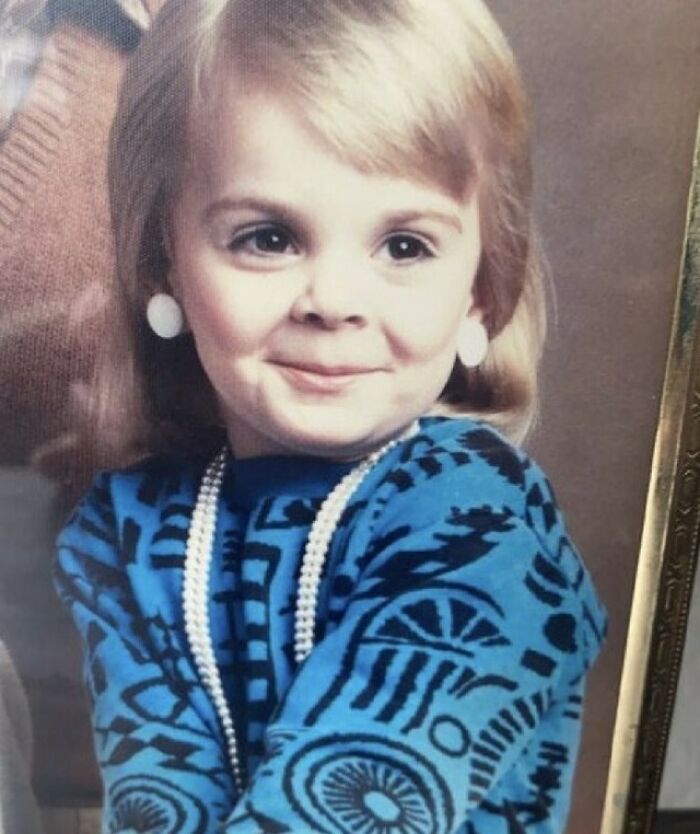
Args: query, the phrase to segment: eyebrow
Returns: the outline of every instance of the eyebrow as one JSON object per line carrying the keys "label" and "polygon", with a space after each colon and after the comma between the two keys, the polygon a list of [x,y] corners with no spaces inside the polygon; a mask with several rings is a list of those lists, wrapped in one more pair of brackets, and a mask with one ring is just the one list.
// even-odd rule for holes
{"label": "eyebrow", "polygon": [[429,219],[448,225],[456,229],[459,233],[463,233],[463,226],[459,217],[455,214],[434,209],[427,209],[425,210],[412,210],[389,214],[388,217],[392,224],[399,224],[409,223],[422,220]]}
{"label": "eyebrow", "polygon": [[[224,197],[213,202],[206,207],[203,214],[205,220],[210,220],[219,213],[225,211],[249,210],[276,217],[290,225],[301,225],[304,221],[304,213],[283,202],[262,197]],[[408,210],[393,212],[389,211],[382,220],[382,225],[387,226],[401,225],[422,220],[432,220],[452,227],[459,233],[463,233],[463,225],[458,215],[437,209],[428,208],[423,210]]]}
{"label": "eyebrow", "polygon": [[223,197],[208,205],[203,212],[204,221],[211,220],[214,216],[224,211],[249,210],[278,217],[290,224],[297,224],[303,222],[303,214],[292,207],[279,201],[256,197]]}

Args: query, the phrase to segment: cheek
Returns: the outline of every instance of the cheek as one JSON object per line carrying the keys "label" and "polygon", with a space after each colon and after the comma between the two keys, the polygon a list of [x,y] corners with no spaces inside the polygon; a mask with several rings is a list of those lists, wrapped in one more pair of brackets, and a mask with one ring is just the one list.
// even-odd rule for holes
{"label": "cheek", "polygon": [[443,259],[439,259],[433,264],[428,264],[415,286],[399,288],[397,297],[388,302],[385,309],[389,310],[397,347],[408,357],[428,360],[437,358],[454,351],[459,327],[473,305],[473,287],[480,254],[479,236],[475,233],[466,237]]}
{"label": "cheek", "polygon": [[209,274],[192,273],[189,281],[182,287],[182,300],[188,322],[198,346],[209,351],[241,352],[252,351],[267,337],[273,325],[273,305],[269,300],[261,299],[260,293],[228,276],[223,277]]}
{"label": "cheek", "polygon": [[215,296],[201,296],[197,294],[189,294],[185,306],[190,327],[196,340],[200,344],[209,344],[213,346],[219,346],[223,349],[239,343],[243,343],[247,340],[243,322],[238,320],[236,313],[240,308],[230,304],[226,299],[221,299]]}
{"label": "cheek", "polygon": [[235,306],[231,305],[225,297],[209,292],[203,292],[201,287],[194,281],[181,295],[188,325],[200,350],[205,349],[209,352],[216,349],[227,350],[245,338],[235,314]]}
{"label": "cheek", "polygon": [[408,303],[401,305],[395,305],[390,325],[390,330],[395,352],[404,360],[428,361],[454,349],[458,329],[466,311],[466,305],[462,300],[436,296],[435,291],[419,294]]}

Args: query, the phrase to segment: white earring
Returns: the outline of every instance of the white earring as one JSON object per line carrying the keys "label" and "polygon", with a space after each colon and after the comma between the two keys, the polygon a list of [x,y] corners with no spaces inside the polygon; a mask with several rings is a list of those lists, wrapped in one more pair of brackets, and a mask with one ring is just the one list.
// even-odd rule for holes
{"label": "white earring", "polygon": [[488,335],[483,324],[472,318],[465,318],[460,326],[457,338],[457,355],[462,365],[467,368],[476,367],[484,360],[488,349]]}
{"label": "white earring", "polygon": [[152,296],[147,305],[146,314],[148,323],[154,333],[162,339],[171,339],[181,334],[184,328],[184,317],[182,309],[174,297],[165,293],[157,293]]}

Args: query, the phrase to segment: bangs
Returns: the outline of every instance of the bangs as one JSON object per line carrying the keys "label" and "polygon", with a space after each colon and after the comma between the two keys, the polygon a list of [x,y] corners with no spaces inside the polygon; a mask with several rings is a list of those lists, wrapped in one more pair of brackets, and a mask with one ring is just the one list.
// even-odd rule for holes
{"label": "bangs", "polygon": [[455,25],[459,9],[445,4],[407,3],[347,0],[332,2],[241,0],[229,5],[219,20],[214,43],[198,73],[198,87],[191,103],[190,122],[196,135],[197,125],[209,124],[216,106],[210,91],[233,74],[239,84],[278,93],[299,106],[308,125],[338,158],[363,172],[405,177],[436,185],[457,200],[464,200],[472,191],[479,172],[486,123],[484,90],[480,90],[477,63],[485,45],[474,28],[472,45],[464,40],[464,20]]}

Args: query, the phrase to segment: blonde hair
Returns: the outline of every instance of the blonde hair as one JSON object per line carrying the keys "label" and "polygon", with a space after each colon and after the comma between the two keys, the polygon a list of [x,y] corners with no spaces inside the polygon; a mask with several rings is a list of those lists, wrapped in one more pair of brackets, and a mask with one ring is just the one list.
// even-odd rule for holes
{"label": "blonde hair", "polygon": [[460,199],[476,181],[482,226],[483,251],[475,283],[475,301],[484,310],[490,345],[487,358],[477,370],[456,365],[435,409],[483,418],[519,442],[535,415],[537,400],[536,374],[545,329],[541,260],[531,214],[532,189],[526,100],[513,56],[502,33],[481,0],[249,0],[168,0],[127,67],[112,132],[109,159],[109,188],[117,258],[117,291],[124,301],[119,313],[121,325],[113,327],[119,344],[109,346],[100,372],[97,437],[101,446],[131,457],[167,445],[205,452],[222,440],[215,399],[189,336],[165,344],[147,330],[144,320],[145,303],[153,292],[167,288],[168,261],[163,238],[168,212],[204,132],[197,129],[211,114],[208,92],[222,70],[233,71],[252,83],[272,84],[301,105],[306,118],[341,158],[362,171],[386,173],[428,181]]}

